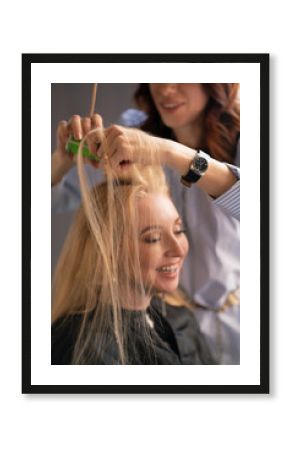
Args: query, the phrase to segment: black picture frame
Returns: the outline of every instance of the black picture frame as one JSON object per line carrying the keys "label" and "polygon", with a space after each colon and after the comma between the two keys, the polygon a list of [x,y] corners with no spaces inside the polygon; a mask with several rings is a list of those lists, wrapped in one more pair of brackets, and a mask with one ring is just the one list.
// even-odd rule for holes
{"label": "black picture frame", "polygon": [[[77,394],[225,394],[237,393],[242,394],[248,394],[269,393],[269,58],[269,54],[230,53],[226,54],[180,54],[22,54],[22,61],[22,206],[22,393],[39,393],[56,394],[60,393]],[[191,64],[200,63],[209,64],[238,63],[255,64],[259,65],[260,77],[260,150],[260,182],[260,380],[259,384],[217,385],[110,385],[44,385],[32,384],[31,361],[31,237],[31,85],[31,70],[32,64],[58,63],[65,64],[72,63],[97,63],[117,63],[121,64],[136,63],[187,63]]]}

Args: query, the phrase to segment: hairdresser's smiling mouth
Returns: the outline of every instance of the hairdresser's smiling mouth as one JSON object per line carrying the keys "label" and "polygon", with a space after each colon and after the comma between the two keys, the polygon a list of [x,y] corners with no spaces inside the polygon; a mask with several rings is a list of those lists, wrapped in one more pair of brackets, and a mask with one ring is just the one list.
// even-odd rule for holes
{"label": "hairdresser's smiling mouth", "polygon": [[180,109],[181,107],[185,105],[185,102],[181,101],[164,101],[159,103],[159,107],[161,111],[168,113],[174,113]]}

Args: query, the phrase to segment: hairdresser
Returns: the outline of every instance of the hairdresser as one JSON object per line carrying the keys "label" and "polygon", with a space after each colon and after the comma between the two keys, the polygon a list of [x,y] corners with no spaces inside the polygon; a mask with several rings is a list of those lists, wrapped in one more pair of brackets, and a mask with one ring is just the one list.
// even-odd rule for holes
{"label": "hairdresser", "polygon": [[[194,301],[200,325],[207,338],[216,359],[222,364],[239,364],[239,191],[239,101],[238,84],[141,84],[134,97],[140,110],[128,110],[123,114],[122,123],[127,126],[140,127],[144,132],[119,126],[113,126],[105,130],[111,153],[110,157],[112,164],[125,170],[128,163],[139,162],[146,164],[146,159],[152,161],[152,152],[156,152],[156,159],[164,165],[174,202],[183,218],[188,235],[190,247],[189,255],[185,263],[180,283]],[[58,145],[52,161],[52,169],[53,199],[55,210],[75,208],[80,199],[79,191],[73,171],[65,175],[74,164],[64,153],[64,147],[69,135],[73,134],[76,139],[81,139],[90,129],[101,125],[101,119],[98,115],[88,119],[74,116],[69,123],[61,122],[58,131]],[[102,157],[102,146],[92,140],[88,143],[91,150]],[[90,163],[88,170],[96,181],[98,176],[101,182],[101,171],[96,171],[96,163]]]}

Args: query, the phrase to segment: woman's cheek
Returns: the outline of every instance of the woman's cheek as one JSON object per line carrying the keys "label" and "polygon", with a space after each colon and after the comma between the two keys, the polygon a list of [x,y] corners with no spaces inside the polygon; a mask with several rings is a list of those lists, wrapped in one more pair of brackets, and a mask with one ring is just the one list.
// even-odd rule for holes
{"label": "woman's cheek", "polygon": [[154,250],[153,252],[151,247],[150,249],[150,244],[145,245],[146,244],[142,244],[145,246],[142,248],[141,246],[140,253],[140,266],[143,279],[143,282],[154,282],[155,279],[157,274],[156,270],[157,264],[156,258],[154,258]]}
{"label": "woman's cheek", "polygon": [[184,236],[184,259],[187,255],[189,250],[189,244],[188,240],[186,236]]}

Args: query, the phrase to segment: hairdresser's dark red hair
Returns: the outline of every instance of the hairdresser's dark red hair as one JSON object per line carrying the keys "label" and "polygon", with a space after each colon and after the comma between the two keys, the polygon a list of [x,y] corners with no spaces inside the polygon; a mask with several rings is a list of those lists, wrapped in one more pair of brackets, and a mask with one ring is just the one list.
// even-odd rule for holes
{"label": "hairdresser's dark red hair", "polygon": [[[205,150],[214,158],[220,161],[233,163],[235,157],[237,141],[240,130],[240,114],[239,91],[239,84],[235,83],[202,83],[203,86],[209,96],[209,101],[206,107],[204,124],[205,128],[206,146]],[[142,130],[149,132],[160,137],[175,139],[171,129],[164,125],[152,99],[149,88],[149,84],[140,84],[135,94],[135,100],[139,108],[140,108],[148,114],[148,118],[142,126]]]}

